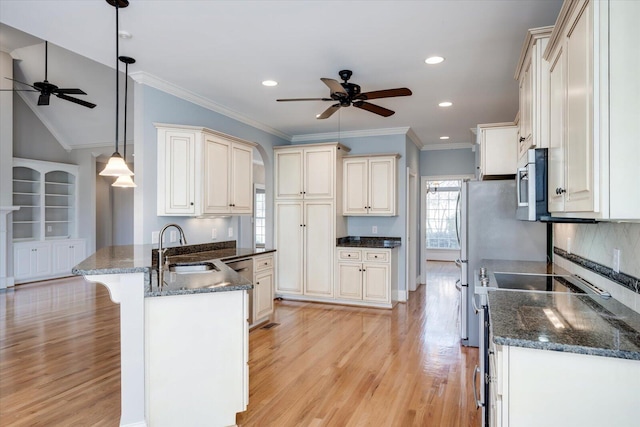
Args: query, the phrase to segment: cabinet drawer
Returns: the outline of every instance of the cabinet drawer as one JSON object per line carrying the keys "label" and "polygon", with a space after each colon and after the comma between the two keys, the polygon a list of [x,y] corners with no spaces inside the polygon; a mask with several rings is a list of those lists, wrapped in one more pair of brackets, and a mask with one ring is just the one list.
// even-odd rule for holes
{"label": "cabinet drawer", "polygon": [[371,251],[367,250],[369,251],[365,251],[364,260],[368,262],[389,262],[389,252],[387,251]]}
{"label": "cabinet drawer", "polygon": [[356,261],[360,261],[362,257],[361,256],[361,251],[357,250],[345,250],[341,249],[339,250],[338,251],[338,259],[341,261],[345,261],[351,260]]}
{"label": "cabinet drawer", "polygon": [[272,255],[269,256],[259,257],[254,258],[254,269],[256,272],[266,270],[273,269],[274,263],[274,259]]}

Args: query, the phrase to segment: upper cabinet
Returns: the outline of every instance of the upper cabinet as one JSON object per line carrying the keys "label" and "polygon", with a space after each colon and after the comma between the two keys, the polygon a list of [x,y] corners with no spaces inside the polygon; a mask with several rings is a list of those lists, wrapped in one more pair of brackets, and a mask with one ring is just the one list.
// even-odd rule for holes
{"label": "upper cabinet", "polygon": [[287,200],[316,199],[333,199],[336,194],[336,187],[338,180],[336,164],[336,159],[339,152],[343,154],[349,151],[348,147],[335,143],[311,144],[305,146],[275,147],[275,199]]}
{"label": "upper cabinet", "polygon": [[158,135],[158,174],[157,215],[162,216],[191,216],[225,214],[229,215],[252,214],[253,210],[253,148],[255,144],[205,128],[188,126],[156,124]]}
{"label": "upper cabinet", "polygon": [[519,84],[519,112],[518,159],[522,159],[529,148],[548,148],[549,106],[549,63],[542,58],[552,31],[553,26],[531,29],[527,33],[516,72],[515,77]]}
{"label": "upper cabinet", "polygon": [[495,124],[481,124],[477,126],[477,142],[480,152],[478,170],[480,179],[489,179],[497,177],[513,176],[516,172],[517,158],[517,143],[518,127],[512,123],[497,123]]}
{"label": "upper cabinet", "polygon": [[640,52],[636,43],[640,38],[640,2],[572,0],[564,3],[543,57],[549,64],[549,211],[555,216],[621,220],[640,220],[640,175],[637,170],[640,159],[640,81]]}
{"label": "upper cabinet", "polygon": [[369,215],[380,216],[396,216],[396,165],[399,154],[379,154],[381,155],[351,156],[343,158],[343,216],[365,216]]}

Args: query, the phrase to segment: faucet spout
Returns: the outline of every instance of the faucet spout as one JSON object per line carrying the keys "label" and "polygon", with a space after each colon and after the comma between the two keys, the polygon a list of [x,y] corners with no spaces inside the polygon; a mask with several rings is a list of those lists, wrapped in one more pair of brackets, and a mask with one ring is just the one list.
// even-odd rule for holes
{"label": "faucet spout", "polygon": [[180,235],[180,245],[186,245],[187,241],[183,229],[179,225],[174,223],[170,223],[165,225],[161,230],[159,234],[158,249],[158,286],[161,287],[165,284],[164,278],[164,274],[165,266],[166,259],[164,255],[167,249],[163,248],[163,244],[164,234],[167,229],[173,227],[179,231]]}

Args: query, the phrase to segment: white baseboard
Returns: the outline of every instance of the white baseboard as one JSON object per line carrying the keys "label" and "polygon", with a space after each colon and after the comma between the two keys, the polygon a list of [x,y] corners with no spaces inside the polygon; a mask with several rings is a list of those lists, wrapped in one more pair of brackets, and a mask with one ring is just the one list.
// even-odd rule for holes
{"label": "white baseboard", "polygon": [[14,277],[0,277],[0,289],[5,289],[11,287],[12,287],[16,284],[15,283]]}
{"label": "white baseboard", "polygon": [[[396,300],[400,302],[406,302],[407,300],[407,291],[401,290],[403,291],[399,290],[397,292],[397,296]],[[392,297],[393,299],[393,296]]]}
{"label": "white baseboard", "polygon": [[145,420],[137,422],[126,424],[120,424],[120,427],[147,427],[147,424]]}

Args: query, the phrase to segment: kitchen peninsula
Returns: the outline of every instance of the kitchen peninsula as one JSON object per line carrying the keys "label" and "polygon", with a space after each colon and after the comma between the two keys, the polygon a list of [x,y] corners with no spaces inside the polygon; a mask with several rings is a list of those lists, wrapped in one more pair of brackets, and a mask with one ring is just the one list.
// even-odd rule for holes
{"label": "kitchen peninsula", "polygon": [[[112,301],[120,304],[121,358],[121,426],[204,425],[234,425],[236,413],[244,411],[248,403],[248,316],[249,304],[247,291],[253,288],[253,284],[225,265],[224,260],[257,255],[273,251],[235,248],[235,242],[216,243],[169,248],[166,254],[170,269],[165,272],[165,285],[158,286],[157,253],[152,245],[113,246],[100,249],[73,269],[74,274],[84,276],[86,280],[102,284],[108,288]],[[196,272],[193,266],[207,268]]]}

